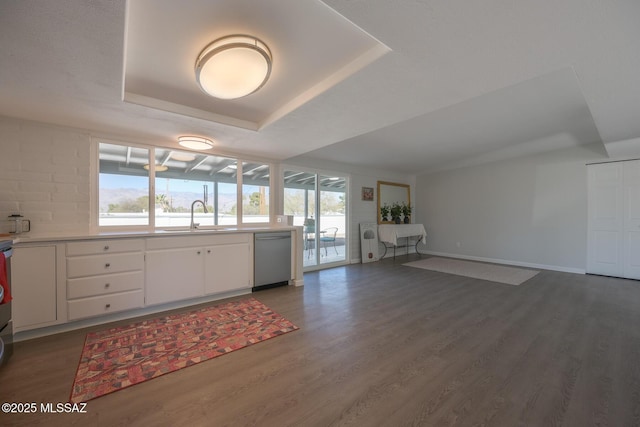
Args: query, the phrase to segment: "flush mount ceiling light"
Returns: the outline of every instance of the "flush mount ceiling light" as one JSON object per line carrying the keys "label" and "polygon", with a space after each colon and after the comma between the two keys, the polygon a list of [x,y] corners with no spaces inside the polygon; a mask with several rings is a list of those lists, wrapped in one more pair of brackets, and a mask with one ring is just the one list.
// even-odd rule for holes
{"label": "flush mount ceiling light", "polygon": [[[168,170],[168,167],[165,165],[156,164],[155,167],[155,171],[158,172],[163,172]],[[148,164],[146,164],[142,167],[146,170],[148,170],[150,169],[150,165]]]}
{"label": "flush mount ceiling light", "polygon": [[191,136],[180,136],[178,139],[179,144],[184,147],[196,150],[200,150],[211,149],[213,146],[213,141],[209,139],[201,137]]}
{"label": "flush mount ceiling light", "polygon": [[195,66],[196,79],[202,90],[211,96],[221,99],[234,99],[244,97],[260,89],[267,81],[270,75],[272,64],[271,53],[267,45],[255,37],[244,35],[233,35],[217,39],[204,48],[198,57]]}
{"label": "flush mount ceiling light", "polygon": [[195,155],[190,153],[172,152],[171,157],[173,159],[178,161],[189,162],[195,160],[196,156]]}

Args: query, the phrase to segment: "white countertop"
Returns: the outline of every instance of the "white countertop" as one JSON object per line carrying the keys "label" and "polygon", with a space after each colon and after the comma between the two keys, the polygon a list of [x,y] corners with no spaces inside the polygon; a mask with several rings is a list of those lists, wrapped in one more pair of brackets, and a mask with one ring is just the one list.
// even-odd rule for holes
{"label": "white countertop", "polygon": [[235,233],[249,233],[275,231],[290,230],[295,230],[296,226],[275,226],[263,225],[265,226],[233,227],[204,228],[193,230],[183,228],[181,229],[154,230],[150,231],[144,230],[115,231],[95,233],[73,233],[69,232],[57,233],[42,233],[28,232],[1,238],[0,240],[12,240],[14,244],[82,240],[123,238],[171,236],[186,236],[205,235]]}

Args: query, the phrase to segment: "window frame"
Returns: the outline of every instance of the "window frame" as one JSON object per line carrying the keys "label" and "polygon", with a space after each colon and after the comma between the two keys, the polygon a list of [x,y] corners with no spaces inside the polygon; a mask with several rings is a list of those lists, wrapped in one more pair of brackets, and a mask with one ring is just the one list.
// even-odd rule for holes
{"label": "window frame", "polygon": [[285,178],[285,173],[291,171],[311,174],[315,175],[314,192],[314,218],[317,218],[321,208],[321,194],[322,190],[320,187],[319,176],[338,176],[345,179],[345,214],[345,258],[343,261],[324,263],[316,263],[304,266],[302,271],[307,272],[320,270],[337,266],[346,265],[350,263],[351,219],[351,187],[352,177],[350,173],[327,170],[307,167],[289,164],[281,164],[278,175],[281,188],[279,190],[282,195],[282,212],[286,215],[284,208],[285,198],[284,194],[286,189]]}
{"label": "window frame", "polygon": [[[119,233],[132,232],[153,232],[159,230],[177,230],[184,229],[184,226],[167,227],[163,226],[156,226],[156,216],[151,204],[156,198],[155,149],[177,149],[172,147],[156,146],[103,138],[91,137],[90,157],[90,232],[95,234],[109,232]],[[149,194],[148,216],[149,220],[147,225],[122,225],[114,226],[100,225],[100,214],[99,210],[100,194],[99,182],[100,168],[100,143],[139,148],[148,150],[149,160],[148,182]],[[276,179],[273,172],[276,168],[272,162],[253,158],[214,153],[205,153],[200,151],[177,148],[181,151],[192,152],[207,156],[221,157],[235,160],[237,164],[236,188],[237,192],[236,226],[240,229],[244,226],[269,225],[274,215],[274,183]],[[243,222],[243,163],[261,163],[269,166],[269,202],[268,217],[266,222]],[[201,228],[214,230],[224,226],[204,226]]]}

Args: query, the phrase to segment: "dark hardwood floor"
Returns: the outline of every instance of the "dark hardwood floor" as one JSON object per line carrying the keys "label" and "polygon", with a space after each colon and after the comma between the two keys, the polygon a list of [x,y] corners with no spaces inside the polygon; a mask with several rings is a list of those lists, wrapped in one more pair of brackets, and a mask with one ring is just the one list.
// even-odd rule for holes
{"label": "dark hardwood floor", "polygon": [[[401,426],[405,425],[444,426],[640,426],[640,281],[545,271],[518,287],[401,266],[416,255],[369,264],[355,265],[306,274],[304,288],[284,287],[255,293],[255,297],[299,326],[300,330],[87,402],[87,414],[0,414],[0,425],[160,426]],[[16,344],[14,357],[0,373],[0,402],[67,402],[87,329]]]}

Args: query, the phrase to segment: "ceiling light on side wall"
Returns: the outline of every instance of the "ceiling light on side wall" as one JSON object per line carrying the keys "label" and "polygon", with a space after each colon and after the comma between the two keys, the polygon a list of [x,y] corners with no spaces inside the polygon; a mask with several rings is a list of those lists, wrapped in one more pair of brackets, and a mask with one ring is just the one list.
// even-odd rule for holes
{"label": "ceiling light on side wall", "polygon": [[219,99],[234,99],[243,97],[255,92],[265,84],[270,76],[272,65],[272,57],[268,46],[255,37],[243,35],[233,35],[218,39],[205,47],[198,57],[195,66],[196,80],[204,92]]}
{"label": "ceiling light on side wall", "polygon": [[206,138],[194,136],[179,136],[178,141],[179,145],[190,149],[197,150],[202,150],[211,149],[214,145],[212,140]]}

